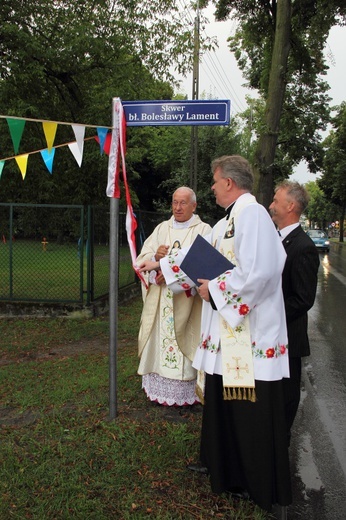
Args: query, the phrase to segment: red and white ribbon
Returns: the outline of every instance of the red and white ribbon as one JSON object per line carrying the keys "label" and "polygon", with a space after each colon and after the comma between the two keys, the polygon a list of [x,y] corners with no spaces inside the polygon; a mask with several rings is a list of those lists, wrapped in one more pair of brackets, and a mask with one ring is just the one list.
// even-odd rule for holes
{"label": "red and white ribbon", "polygon": [[127,238],[130,250],[132,265],[137,275],[144,284],[147,289],[148,287],[143,275],[137,271],[136,260],[137,256],[136,249],[135,231],[137,227],[137,222],[133,211],[129,187],[128,187],[125,158],[126,150],[126,120],[122,104],[118,97],[114,104],[114,126],[112,132],[112,137],[110,147],[108,169],[108,181],[106,193],[108,197],[120,198],[119,178],[120,174],[120,166],[121,164],[124,184],[127,210],[126,215],[126,226]]}

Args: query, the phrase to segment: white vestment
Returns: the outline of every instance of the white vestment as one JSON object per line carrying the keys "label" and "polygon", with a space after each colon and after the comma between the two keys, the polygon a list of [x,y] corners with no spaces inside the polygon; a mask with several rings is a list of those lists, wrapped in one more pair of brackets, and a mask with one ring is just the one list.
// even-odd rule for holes
{"label": "white vestment", "polygon": [[[217,310],[213,309],[210,303],[203,300],[201,334],[193,365],[196,369],[206,373],[223,375],[222,352],[222,327],[225,322],[232,330],[242,326],[247,315],[249,320],[254,380],[275,381],[289,376],[286,323],[281,284],[281,277],[286,255],[272,221],[264,207],[257,203],[252,194],[246,193],[239,197],[232,208],[229,219],[224,218],[217,223],[210,235],[204,237],[236,266],[232,269],[209,282],[209,292]],[[188,287],[194,288],[194,284],[179,267],[188,250],[185,249],[161,260],[160,265],[168,286],[177,293]],[[241,374],[241,364],[238,369]]]}
{"label": "white vestment", "polygon": [[[201,300],[194,290],[186,292],[182,291],[178,294],[174,294],[171,289],[164,284],[160,285],[155,285],[155,273],[152,272],[148,278],[149,288],[146,292],[142,285],[143,303],[143,309],[138,340],[140,361],[138,373],[143,376],[143,386],[149,398],[162,404],[177,405],[193,404],[197,399],[195,392],[196,376],[196,371],[192,366],[192,360],[197,347],[200,331],[201,308],[202,304]],[[168,245],[171,252],[190,245],[198,234],[204,235],[210,232],[210,226],[202,222],[198,216],[194,215],[187,223],[176,223],[173,217],[157,226],[152,234],[145,242],[136,262],[138,266],[145,261],[153,258],[160,245]]]}

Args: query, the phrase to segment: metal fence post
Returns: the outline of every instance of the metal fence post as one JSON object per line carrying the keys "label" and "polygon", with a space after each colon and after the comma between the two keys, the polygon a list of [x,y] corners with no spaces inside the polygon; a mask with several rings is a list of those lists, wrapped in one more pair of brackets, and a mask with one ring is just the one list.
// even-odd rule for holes
{"label": "metal fence post", "polygon": [[87,252],[87,290],[86,288],[87,295],[87,299],[86,304],[90,306],[90,302],[94,300],[94,217],[93,219],[94,214],[93,207],[89,205],[87,213],[87,245],[88,243]]}
{"label": "metal fence post", "polygon": [[9,237],[9,246],[10,250],[9,255],[9,268],[10,266],[9,272],[10,270],[9,277],[9,295],[11,300],[13,297],[13,206],[14,205],[10,204],[10,216]]}
{"label": "metal fence post", "polygon": [[119,253],[119,236],[118,232],[119,224],[119,198],[110,198],[110,239],[109,243],[110,247],[110,268],[109,291],[109,328],[110,332],[109,343],[109,393],[110,419],[115,419],[117,414],[117,343],[118,321],[117,303],[118,301],[118,275]]}
{"label": "metal fence post", "polygon": [[82,303],[83,301],[84,279],[84,226],[84,207],[81,207],[80,222],[80,235],[81,239],[80,256],[80,299]]}

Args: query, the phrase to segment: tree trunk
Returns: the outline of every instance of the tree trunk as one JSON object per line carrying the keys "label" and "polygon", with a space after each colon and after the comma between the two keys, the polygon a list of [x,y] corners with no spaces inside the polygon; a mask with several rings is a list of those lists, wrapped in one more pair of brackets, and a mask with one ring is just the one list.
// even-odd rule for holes
{"label": "tree trunk", "polygon": [[344,242],[344,230],[345,212],[345,204],[344,202],[342,209],[339,222],[340,229],[338,230],[340,231],[339,238],[339,242]]}
{"label": "tree trunk", "polygon": [[265,111],[265,123],[266,131],[260,136],[255,154],[254,163],[254,171],[256,182],[256,193],[258,201],[268,209],[273,197],[274,189],[274,182],[273,167],[275,156],[276,146],[279,132],[280,122],[286,87],[286,76],[287,64],[290,48],[291,22],[291,0],[277,0],[277,9],[274,40],[270,73],[269,77],[268,94]]}

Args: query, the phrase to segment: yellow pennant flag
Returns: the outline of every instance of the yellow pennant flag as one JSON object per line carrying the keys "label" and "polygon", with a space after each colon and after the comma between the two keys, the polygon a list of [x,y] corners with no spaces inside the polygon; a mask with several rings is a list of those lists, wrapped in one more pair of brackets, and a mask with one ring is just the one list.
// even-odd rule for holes
{"label": "yellow pennant flag", "polygon": [[46,121],[42,123],[45,136],[47,144],[47,147],[49,151],[52,149],[54,141],[57,128],[57,123],[53,122]]}
{"label": "yellow pennant flag", "polygon": [[24,154],[15,157],[17,164],[21,172],[24,181],[24,179],[25,179],[27,167],[28,157],[29,154]]}

